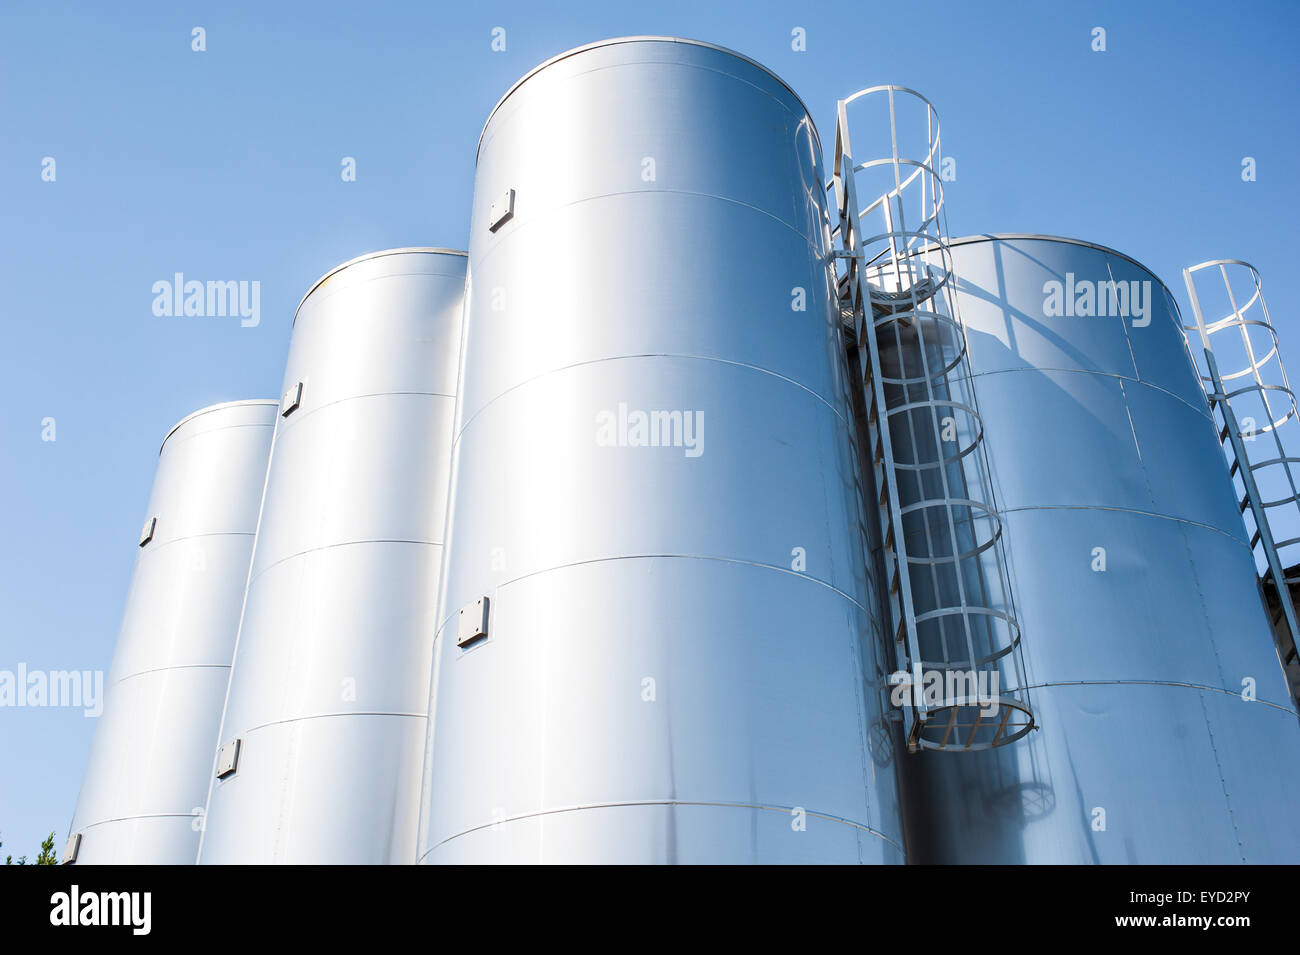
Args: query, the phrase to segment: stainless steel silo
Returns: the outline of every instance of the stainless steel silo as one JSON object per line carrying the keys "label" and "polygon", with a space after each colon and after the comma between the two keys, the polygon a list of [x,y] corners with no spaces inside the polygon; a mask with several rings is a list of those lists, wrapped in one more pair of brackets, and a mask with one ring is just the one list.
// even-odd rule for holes
{"label": "stainless steel silo", "polygon": [[908,753],[900,759],[910,860],[923,862],[1146,863],[1295,862],[1300,830],[1287,807],[1300,784],[1300,732],[1257,586],[1256,569],[1214,426],[1169,291],[1152,273],[1125,255],[1089,243],[1042,236],[980,236],[953,242],[951,250],[976,393],[997,483],[1022,632],[1025,668],[1040,727],[1018,743],[984,753]]}
{"label": "stainless steel silo", "polygon": [[190,414],[169,432],[162,446],[106,694],[70,832],[70,855],[80,864],[193,864],[197,852],[211,764],[211,745],[219,726],[264,483],[278,402],[250,400],[218,404]]}
{"label": "stainless steel silo", "polygon": [[266,491],[218,748],[200,863],[396,863],[413,861],[433,630],[432,617],[443,532],[466,261],[464,252],[409,247],[363,256],[328,272],[305,296],[296,314]]}
{"label": "stainless steel silo", "polygon": [[480,141],[471,230],[470,279],[424,791],[419,856],[422,862],[896,862],[902,859],[895,772],[897,730],[883,715],[878,600],[867,565],[849,386],[833,286],[820,143],[803,103],[779,78],[743,56],[702,42],[629,37],[564,53],[528,74],[496,105]]}

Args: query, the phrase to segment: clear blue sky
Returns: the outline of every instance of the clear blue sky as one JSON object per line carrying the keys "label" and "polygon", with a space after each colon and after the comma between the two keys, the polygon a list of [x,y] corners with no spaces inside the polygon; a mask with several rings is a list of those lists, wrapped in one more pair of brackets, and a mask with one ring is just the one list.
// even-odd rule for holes
{"label": "clear blue sky", "polygon": [[[1111,245],[1147,264],[1172,287],[1186,311],[1180,268],[1212,257],[1239,257],[1257,264],[1294,373],[1300,374],[1300,270],[1296,270],[1298,7],[1292,3],[1114,2],[707,3],[655,0],[645,3],[321,3],[298,9],[278,3],[12,3],[0,10],[0,573],[0,669],[108,669],[160,442],[174,421],[202,405],[278,392],[294,307],[311,282],[334,264],[370,250],[407,245],[465,247],[477,135],[491,107],[515,79],[547,57],[593,40],[627,34],[673,34],[716,42],[756,58],[790,83],[809,105],[829,147],[836,99],[869,84],[898,83],[926,92],[944,120],[945,152],[959,163],[948,194],[953,235],[992,231],[1056,233]],[[0,709],[0,836],[7,851],[31,853],[53,829],[61,852],[95,723],[75,710]],[[261,281],[261,324],[242,329],[236,319],[162,319],[151,314],[152,284],[179,271],[193,278]],[[1258,182],[1241,182],[1243,156],[1257,158]],[[1089,49],[1094,26],[1107,29],[1107,53]],[[790,50],[794,27],[807,29],[807,53]],[[357,160],[357,182],[340,181],[344,156]],[[506,28],[507,51],[491,52],[491,29]],[[57,420],[57,441],[41,442],[41,420]],[[207,51],[191,52],[194,26],[206,29]],[[56,182],[41,181],[42,158],[56,159]]]}

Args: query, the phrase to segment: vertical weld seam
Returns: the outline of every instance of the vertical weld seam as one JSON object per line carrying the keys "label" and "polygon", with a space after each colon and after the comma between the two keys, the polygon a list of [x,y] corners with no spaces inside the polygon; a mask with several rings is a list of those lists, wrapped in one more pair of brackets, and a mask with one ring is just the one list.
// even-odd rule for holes
{"label": "vertical weld seam", "polygon": [[1220,684],[1226,688],[1228,683],[1223,667],[1214,632],[1210,624],[1210,614],[1205,598],[1199,575],[1197,571],[1193,552],[1187,537],[1185,527],[1180,524],[1178,529],[1188,560],[1190,574],[1195,587],[1203,618],[1206,622],[1206,632],[1213,653]]}
{"label": "vertical weld seam", "polygon": [[[1184,528],[1180,525],[1179,533],[1187,555],[1191,577],[1195,587],[1203,618],[1206,622],[1206,631],[1213,654],[1221,686],[1226,686],[1227,682],[1214,633],[1209,621],[1210,617],[1199,575],[1197,571],[1193,553]],[[1208,711],[1203,693],[1197,693],[1198,699],[1201,706],[1229,817],[1242,862],[1246,863],[1246,855],[1244,850],[1223,771]]]}
{"label": "vertical weld seam", "polygon": [[1154,498],[1151,494],[1151,489],[1142,454],[1139,440],[1129,404],[1123,379],[1118,380],[1125,412],[1128,420],[1136,451],[1143,474],[1144,480],[1148,493],[1148,500],[1154,504]]}
{"label": "vertical weld seam", "polygon": [[[1120,324],[1133,367],[1135,381],[1144,382],[1139,368],[1129,331],[1129,327],[1125,320],[1127,316],[1118,316]],[[1117,284],[1114,275],[1109,256],[1106,256],[1105,262],[1109,279],[1112,287]]]}
{"label": "vertical weld seam", "polygon": [[1205,698],[1202,694],[1198,694],[1208,735],[1215,760],[1220,782],[1233,832],[1243,864],[1247,863],[1246,853],[1241,838],[1231,800],[1226,783],[1208,711],[1205,704]]}

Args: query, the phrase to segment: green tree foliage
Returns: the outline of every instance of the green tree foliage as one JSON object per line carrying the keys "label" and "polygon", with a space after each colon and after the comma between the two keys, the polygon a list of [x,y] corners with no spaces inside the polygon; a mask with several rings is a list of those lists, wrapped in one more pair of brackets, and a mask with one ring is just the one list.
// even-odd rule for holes
{"label": "green tree foliage", "polygon": [[[58,861],[54,848],[54,835],[52,831],[47,838],[41,843],[40,852],[32,864],[39,865],[57,865]],[[15,862],[13,855],[5,855],[5,865],[29,865],[27,855],[20,856]],[[1,849],[4,842],[0,842]]]}
{"label": "green tree foliage", "polygon": [[57,858],[54,849],[54,834],[52,831],[47,838],[41,843],[40,852],[35,861],[34,865],[57,865]]}

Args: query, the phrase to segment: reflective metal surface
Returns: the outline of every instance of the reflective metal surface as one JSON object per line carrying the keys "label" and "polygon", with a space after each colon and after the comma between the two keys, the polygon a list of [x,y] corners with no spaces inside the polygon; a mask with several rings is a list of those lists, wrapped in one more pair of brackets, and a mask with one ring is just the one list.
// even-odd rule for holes
{"label": "reflective metal surface", "polygon": [[[1300,733],[1257,586],[1255,567],[1214,428],[1168,292],[1156,278],[1130,260],[1100,248],[1043,237],[954,242],[952,253],[975,382],[1006,525],[1005,533],[1020,611],[1026,668],[1041,728],[1016,745],[987,754],[907,754],[900,760],[910,860],[915,862],[1148,863],[1296,862],[1300,831],[1286,807],[1300,784]],[[1052,290],[1112,281],[1134,283],[1151,304],[1145,315],[1048,315]]]}
{"label": "reflective metal surface", "polygon": [[538,73],[567,58],[583,54],[598,48],[626,44],[643,45],[636,55],[652,48],[650,44],[674,44],[704,48],[743,62],[765,73],[784,87],[803,113],[810,112],[795,91],[778,76],[762,64],[733,50],[701,40],[663,35],[641,35],[610,38],[571,49],[543,62],[526,73],[510,87],[493,108],[480,135],[476,158],[481,152],[483,138],[497,111],[513,93]]}
{"label": "reflective metal surface", "polygon": [[77,864],[192,864],[197,850],[211,763],[238,625],[276,413],[276,401],[241,401],[212,406],[187,417],[171,431],[163,443],[145,521],[154,520],[152,539],[139,549],[114,660],[106,681],[107,691],[70,832],[82,834]]}
{"label": "reflective metal surface", "polygon": [[[471,272],[422,814],[419,856],[423,862],[902,862],[895,774],[897,735],[868,686],[880,684],[878,597],[866,568],[847,375],[831,277],[820,151],[810,118],[784,84],[742,57],[704,45],[645,39],[596,46],[558,58],[515,88],[496,110],[481,141],[471,232]],[[457,646],[459,610],[489,598],[488,636]],[[489,210],[514,191],[513,215],[492,228]],[[654,443],[637,423],[662,424]]]}
{"label": "reflective metal surface", "polygon": [[325,276],[298,308],[283,391],[300,396],[298,406],[279,419],[220,741],[242,740],[237,771],[213,783],[200,863],[403,863],[414,859],[420,767],[428,697],[433,604],[441,549],[466,263],[465,255],[437,250],[397,250],[363,257]]}

